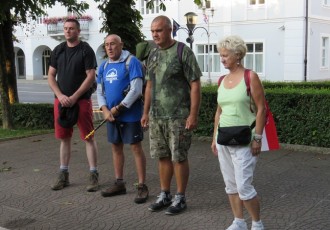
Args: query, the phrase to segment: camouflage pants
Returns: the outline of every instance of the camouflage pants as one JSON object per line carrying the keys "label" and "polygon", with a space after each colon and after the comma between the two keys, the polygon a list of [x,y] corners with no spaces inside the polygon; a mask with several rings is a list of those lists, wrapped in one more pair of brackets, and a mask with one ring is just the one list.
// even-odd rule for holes
{"label": "camouflage pants", "polygon": [[191,131],[185,129],[186,119],[178,119],[174,120],[162,119],[151,119],[150,122],[149,136],[150,142],[150,153],[152,158],[160,158],[169,157],[175,162],[180,162],[186,160],[191,143],[192,135]]}

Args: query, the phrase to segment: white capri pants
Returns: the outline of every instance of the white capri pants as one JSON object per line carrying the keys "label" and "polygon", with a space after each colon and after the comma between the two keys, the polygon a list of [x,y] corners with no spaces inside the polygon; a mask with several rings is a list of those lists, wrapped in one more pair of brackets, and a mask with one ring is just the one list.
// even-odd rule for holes
{"label": "white capri pants", "polygon": [[253,185],[252,184],[254,172],[256,165],[258,157],[252,155],[251,148],[250,146],[225,146],[217,144],[218,156],[220,167],[223,177],[225,184],[225,190],[227,194],[236,194],[238,193],[241,200],[249,200],[255,197],[257,193]]}

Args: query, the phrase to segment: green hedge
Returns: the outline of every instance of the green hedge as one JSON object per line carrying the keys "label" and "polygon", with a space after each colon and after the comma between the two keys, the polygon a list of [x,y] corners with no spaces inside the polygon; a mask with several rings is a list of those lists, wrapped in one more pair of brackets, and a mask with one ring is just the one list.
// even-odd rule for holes
{"label": "green hedge", "polygon": [[[305,145],[323,147],[330,147],[330,133],[329,129],[330,125],[330,82],[304,83],[275,83],[265,82],[264,85],[266,94],[266,98],[269,104],[275,120],[277,128],[280,143]],[[207,136],[212,137],[213,131],[214,116],[217,104],[216,100],[217,94],[217,85],[202,87],[202,100],[199,118],[199,126],[194,133],[199,136]]]}
{"label": "green hedge", "polygon": [[[13,123],[15,128],[21,128],[42,129],[52,129],[54,126],[53,105],[51,104],[28,104],[18,103],[12,105],[12,111]],[[2,126],[2,114],[0,114],[0,123]]]}
{"label": "green hedge", "polygon": [[269,102],[271,110],[273,113],[276,124],[280,142],[282,143],[324,147],[330,147],[330,133],[329,129],[330,125],[330,93],[329,89],[317,89],[313,88],[299,89],[288,88],[278,89],[266,89],[266,97]]}

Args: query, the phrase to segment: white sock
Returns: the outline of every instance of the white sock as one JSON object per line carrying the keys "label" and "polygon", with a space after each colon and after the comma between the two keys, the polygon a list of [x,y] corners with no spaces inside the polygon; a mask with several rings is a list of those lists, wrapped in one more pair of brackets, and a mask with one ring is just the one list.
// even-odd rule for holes
{"label": "white sock", "polygon": [[237,218],[235,217],[234,221],[240,223],[244,223],[245,221],[245,219]]}
{"label": "white sock", "polygon": [[263,226],[263,224],[261,220],[257,221],[252,221],[252,226]]}

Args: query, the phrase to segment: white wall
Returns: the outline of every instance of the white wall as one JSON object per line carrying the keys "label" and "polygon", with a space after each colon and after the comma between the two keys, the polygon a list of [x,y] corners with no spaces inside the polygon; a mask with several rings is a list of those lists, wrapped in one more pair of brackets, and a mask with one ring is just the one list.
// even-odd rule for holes
{"label": "white wall", "polygon": [[[210,44],[216,44],[222,37],[233,34],[240,35],[246,42],[264,42],[264,72],[260,77],[265,80],[276,81],[304,81],[305,30],[305,8],[306,0],[266,0],[266,5],[259,7],[248,7],[248,0],[231,0],[225,1],[213,0],[212,5],[215,9],[214,16],[209,19],[209,26],[204,22],[202,11],[190,0],[173,0],[165,2],[167,10],[160,13],[176,20],[182,26],[186,28],[184,14],[191,11],[198,14],[198,23],[196,27],[208,28],[210,35]],[[330,33],[330,7],[323,7],[320,0],[309,0],[309,16],[307,70],[307,80],[330,80],[330,69],[320,69],[320,38],[322,34]],[[60,42],[47,36],[47,28],[45,24],[37,25],[33,23],[17,29],[16,35],[20,42],[14,44],[16,52],[20,47],[25,54],[27,79],[39,79],[43,77],[40,71],[40,62],[36,61],[41,59],[42,49],[48,48],[52,50]],[[102,63],[104,54],[102,46],[105,34],[99,32],[102,25],[101,14],[97,8],[98,4],[91,0],[87,0],[91,7],[84,13],[90,15],[94,18],[89,25],[89,36],[87,41],[95,51],[98,64]],[[150,29],[151,22],[156,15],[144,15],[142,31],[148,40],[152,40]],[[193,52],[197,44],[207,44],[207,37],[204,29],[195,29]],[[65,8],[58,4],[49,10],[49,17],[66,15]],[[185,30],[180,29],[174,39],[185,42],[188,35]],[[218,76],[226,72],[222,67],[221,72],[211,73],[213,83],[217,80]],[[139,1],[135,7],[139,8]],[[210,16],[210,10],[206,13]],[[208,73],[203,73],[206,77]]]}

